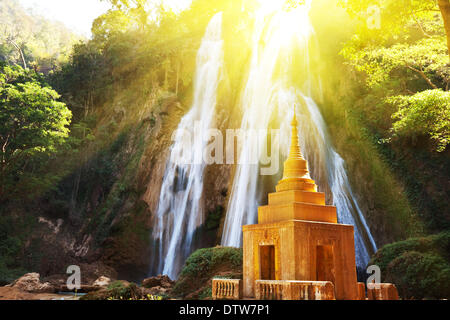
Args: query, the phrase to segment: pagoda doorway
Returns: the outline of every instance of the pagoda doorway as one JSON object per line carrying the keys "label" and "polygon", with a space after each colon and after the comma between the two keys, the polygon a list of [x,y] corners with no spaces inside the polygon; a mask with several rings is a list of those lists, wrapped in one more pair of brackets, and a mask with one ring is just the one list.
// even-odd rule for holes
{"label": "pagoda doorway", "polygon": [[260,246],[260,279],[263,280],[276,280],[275,265],[275,246],[271,245],[262,245],[264,246]]}
{"label": "pagoda doorway", "polygon": [[334,267],[334,251],[332,245],[317,245],[316,256],[317,257],[316,264],[316,281],[329,281],[335,284]]}

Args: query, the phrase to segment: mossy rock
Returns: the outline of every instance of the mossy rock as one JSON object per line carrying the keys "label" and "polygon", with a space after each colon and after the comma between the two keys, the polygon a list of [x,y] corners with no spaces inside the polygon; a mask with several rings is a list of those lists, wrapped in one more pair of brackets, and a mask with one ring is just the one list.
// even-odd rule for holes
{"label": "mossy rock", "polygon": [[239,248],[223,247],[210,248],[200,249],[194,252],[187,260],[178,280],[175,285],[171,295],[177,298],[198,299],[206,299],[211,298],[211,283],[212,278],[216,277],[233,278],[242,279],[243,250]]}
{"label": "mossy rock", "polygon": [[143,294],[140,288],[134,283],[129,283],[126,281],[115,281],[106,288],[93,292],[91,292],[81,298],[80,300],[138,300],[142,298]]}

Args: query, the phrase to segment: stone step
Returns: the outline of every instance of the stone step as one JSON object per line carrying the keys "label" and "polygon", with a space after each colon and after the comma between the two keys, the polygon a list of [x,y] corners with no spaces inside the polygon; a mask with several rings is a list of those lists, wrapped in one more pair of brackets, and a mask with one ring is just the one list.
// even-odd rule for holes
{"label": "stone step", "polygon": [[325,205],[325,193],[294,190],[289,191],[280,192],[274,193],[270,193],[268,199],[269,205],[279,205],[293,203],[293,202],[308,203],[320,205]]}
{"label": "stone step", "polygon": [[260,207],[258,211],[258,224],[264,224],[271,223],[290,220],[299,220],[334,223],[337,223],[337,214],[336,207],[332,206],[327,206],[308,203],[296,202],[291,202],[293,203],[278,205],[271,205]]}

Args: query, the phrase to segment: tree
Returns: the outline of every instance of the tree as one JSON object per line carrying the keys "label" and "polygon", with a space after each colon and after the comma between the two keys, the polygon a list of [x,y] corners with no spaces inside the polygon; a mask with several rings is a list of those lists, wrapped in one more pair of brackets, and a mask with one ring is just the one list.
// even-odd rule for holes
{"label": "tree", "polygon": [[[150,0],[101,0],[111,3],[113,7],[117,9],[122,11],[128,15],[136,17],[140,27],[144,29],[147,24],[149,15],[149,6]],[[157,3],[152,10],[156,10],[157,8],[162,6],[162,3]]]}
{"label": "tree", "polygon": [[[347,47],[343,52],[357,69],[367,74],[367,82],[369,86],[386,85],[394,78],[408,80],[410,84],[414,78],[418,77],[432,89],[438,89],[438,85],[447,91],[450,84],[450,69],[447,65],[447,51],[444,39],[441,37],[428,37],[411,44],[405,43],[399,43],[388,47],[382,46],[374,46],[358,50],[352,47]],[[406,92],[411,93],[413,88],[408,89],[405,85],[404,88]],[[409,75],[407,71],[413,72]]]}
{"label": "tree", "polygon": [[436,150],[440,152],[444,151],[450,141],[450,92],[444,92],[441,90],[427,90],[410,96],[401,96],[391,97],[387,99],[388,103],[399,106],[399,110],[393,115],[393,119],[397,121],[393,123],[393,130],[396,134],[400,135],[413,137],[419,134],[428,134],[431,138],[437,142],[437,146]]}
{"label": "tree", "polygon": [[33,67],[45,73],[55,70],[60,63],[66,60],[73,44],[82,37],[76,35],[61,23],[47,20],[41,16],[35,15],[24,9],[17,0],[0,0],[0,59],[11,64],[17,63],[21,65],[26,69],[28,67]]}
{"label": "tree", "polygon": [[[450,0],[340,0],[341,5],[346,8],[350,15],[357,18],[362,22],[359,26],[358,37],[364,41],[370,38],[378,40],[382,39],[386,41],[391,37],[400,35],[406,33],[411,24],[415,24],[422,32],[425,36],[429,36],[425,26],[423,24],[424,18],[429,19],[434,17],[436,12],[440,12],[444,22],[444,26],[443,30],[447,38],[447,45],[449,49],[447,53],[450,58]],[[366,22],[376,13],[370,9],[375,7],[380,9],[380,28],[373,28]],[[442,24],[439,26],[442,31]]]}
{"label": "tree", "polygon": [[[384,124],[385,132],[378,132],[379,136],[389,136],[379,141],[392,141],[393,136],[413,138],[428,135],[436,144],[435,151],[442,152],[448,146],[449,132],[449,97],[448,92],[450,85],[449,53],[448,10],[449,0],[349,0],[341,2],[353,18],[360,19],[355,35],[345,46],[341,53],[359,71],[365,74],[369,92],[366,96],[367,100],[375,96],[375,106],[367,112],[367,119],[371,113],[391,113]],[[380,22],[376,27],[368,23],[369,16],[375,14],[379,8]],[[392,130],[387,130],[389,125]]]}
{"label": "tree", "polygon": [[10,66],[3,64],[0,69],[0,177],[0,199],[3,195],[7,178],[11,178],[17,168],[25,166],[27,161],[37,154],[49,154],[54,153],[59,145],[64,142],[68,135],[69,131],[68,127],[71,120],[71,112],[64,103],[58,101],[59,97],[58,93],[51,88],[42,84],[39,80],[38,75],[31,71],[27,71],[18,66]]}
{"label": "tree", "polygon": [[109,10],[108,12],[102,15],[95,19],[93,23],[92,29],[92,33],[94,36],[96,41],[106,42],[111,35],[123,32],[129,30],[132,19],[126,14],[120,10]]}
{"label": "tree", "polygon": [[27,64],[23,48],[25,47],[25,41],[22,34],[21,35],[21,30],[18,25],[14,24],[4,24],[0,33],[0,39],[6,43],[12,45],[19,55],[22,64],[25,69],[27,68]]}
{"label": "tree", "polygon": [[108,87],[111,81],[106,62],[101,50],[95,42],[91,41],[87,43],[79,43],[74,45],[69,62],[63,65],[61,69],[53,74],[50,79],[53,88],[63,95],[65,101],[70,105],[71,109],[74,113],[74,120],[77,121],[89,115],[93,110],[94,106],[101,104],[100,97],[110,94]]}
{"label": "tree", "polygon": [[438,0],[438,4],[443,17],[445,30],[446,31],[447,39],[447,45],[449,54],[450,56],[450,0]]}

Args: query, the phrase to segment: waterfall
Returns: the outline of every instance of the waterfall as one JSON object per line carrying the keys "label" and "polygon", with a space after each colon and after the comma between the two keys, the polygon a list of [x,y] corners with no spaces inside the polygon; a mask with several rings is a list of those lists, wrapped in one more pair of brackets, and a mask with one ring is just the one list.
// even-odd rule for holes
{"label": "waterfall", "polygon": [[[197,157],[202,155],[207,145],[208,131],[213,124],[214,113],[216,104],[216,95],[223,63],[223,42],[221,38],[222,26],[222,14],[218,13],[213,17],[208,26],[197,56],[193,103],[191,109],[182,119],[173,137],[174,142],[170,150],[170,159],[167,164],[161,189],[154,230],[152,236],[157,248],[157,253],[154,258],[157,262],[156,273],[168,275],[171,279],[176,279],[187,257],[193,250],[193,239],[196,229],[203,224],[203,176],[206,163]],[[196,160],[182,162],[178,161],[181,151],[189,150]],[[195,138],[186,140],[193,128],[195,132]]]}
{"label": "waterfall", "polygon": [[[281,130],[279,148],[280,155],[285,161],[289,148],[290,139],[289,123],[292,118],[294,105],[299,119],[299,138],[302,150],[310,165],[312,178],[315,179],[321,191],[330,190],[333,198],[333,203],[337,208],[339,223],[355,225],[355,240],[356,260],[358,268],[365,268],[372,254],[376,249],[376,245],[352,190],[345,170],[344,161],[334,149],[328,136],[327,129],[319,109],[312,97],[313,78],[310,70],[309,45],[314,33],[309,18],[309,4],[286,11],[273,8],[274,1],[269,8],[262,6],[256,13],[252,45],[252,56],[247,83],[245,87],[241,104],[244,113],[241,125],[242,130],[252,130],[271,129],[275,118]],[[265,141],[259,141],[256,146],[254,141],[245,138],[242,144],[230,197],[222,237],[222,245],[238,247],[242,245],[242,225],[257,223],[257,209],[265,191],[260,188],[263,180],[260,174],[260,165],[250,162],[255,152],[261,158]],[[302,87],[298,89],[288,86],[293,72],[305,78]],[[293,57],[300,58],[302,62],[302,69],[294,69],[292,63]],[[273,188],[276,181],[272,181]]]}

